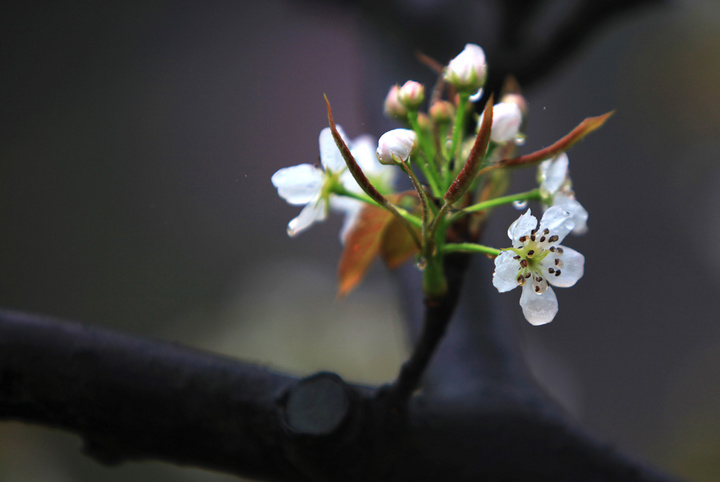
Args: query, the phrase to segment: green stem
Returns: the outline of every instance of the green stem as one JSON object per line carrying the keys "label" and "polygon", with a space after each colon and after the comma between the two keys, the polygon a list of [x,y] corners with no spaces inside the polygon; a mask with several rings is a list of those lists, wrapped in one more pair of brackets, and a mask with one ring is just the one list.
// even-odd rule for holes
{"label": "green stem", "polygon": [[443,253],[457,252],[470,253],[481,253],[493,256],[498,256],[501,252],[501,250],[482,245],[471,243],[448,243],[450,244],[445,244],[442,248]]}
{"label": "green stem", "polygon": [[[440,180],[435,158],[436,153],[434,147],[420,127],[418,121],[418,114],[414,111],[408,112],[408,118],[410,125],[416,134],[418,138],[425,162],[421,161],[417,162],[430,187],[432,192],[435,197],[440,197],[443,192],[440,187]],[[416,156],[418,159],[420,156]]]}
{"label": "green stem", "polygon": [[[453,126],[452,139],[450,158],[455,164],[453,167],[452,171],[459,171],[457,155],[459,148],[460,142],[464,128],[464,124],[466,109],[470,94],[464,92],[459,94],[459,103],[457,107],[455,121]],[[453,172],[448,170],[445,182],[448,186],[450,184]]]}
{"label": "green stem", "polygon": [[[341,186],[334,188],[332,192],[335,194],[351,198],[373,205],[377,207],[383,208],[385,207],[371,198],[367,194],[361,193],[356,193],[345,189]],[[422,220],[416,216],[410,213],[406,210],[398,206],[395,206],[395,210],[412,225],[418,228],[422,228],[423,224]]]}
{"label": "green stem", "polygon": [[455,221],[459,218],[470,213],[481,211],[502,205],[511,203],[515,201],[519,201],[540,200],[540,191],[538,187],[530,191],[515,194],[496,198],[473,205],[467,207],[461,210],[452,217],[451,221]]}

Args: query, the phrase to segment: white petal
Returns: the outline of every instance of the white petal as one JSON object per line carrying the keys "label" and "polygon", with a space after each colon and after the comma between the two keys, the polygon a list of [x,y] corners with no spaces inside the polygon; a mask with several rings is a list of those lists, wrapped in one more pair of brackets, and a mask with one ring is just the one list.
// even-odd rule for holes
{"label": "white petal", "polygon": [[[321,132],[319,136],[319,140],[320,158],[322,166],[327,170],[334,173],[338,172],[347,166],[335,142],[330,128],[326,127]],[[338,131],[347,145],[349,140],[340,126],[336,126]]]}
{"label": "white petal", "polygon": [[520,216],[517,220],[512,223],[508,230],[508,236],[513,242],[514,247],[519,247],[519,243],[518,239],[523,236],[529,235],[531,231],[537,227],[537,219],[531,214],[531,210],[529,208],[525,213]]}
{"label": "white petal", "polygon": [[320,199],[316,201],[312,201],[306,205],[297,217],[293,219],[288,223],[287,230],[289,236],[293,237],[306,229],[316,222],[323,221],[327,215],[326,203],[324,199]]}
{"label": "white petal", "polygon": [[540,222],[538,230],[541,231],[547,228],[553,234],[558,236],[558,240],[554,244],[560,243],[574,227],[574,224],[571,213],[559,206],[552,206],[546,210]]}
{"label": "white petal", "polygon": [[559,246],[563,251],[562,255],[556,256],[552,253],[548,254],[542,261],[543,268],[556,267],[555,262],[556,258],[561,260],[560,275],[556,276],[551,274],[546,274],[548,280],[553,286],[562,287],[571,287],[584,275],[584,263],[585,259],[583,255],[575,250],[564,246]]}
{"label": "white petal", "polygon": [[561,207],[567,211],[572,215],[572,220],[574,224],[574,228],[572,230],[573,234],[578,235],[586,233],[588,229],[587,225],[588,213],[582,205],[575,199],[574,195],[569,195],[563,192],[558,192],[553,198],[553,204]]}
{"label": "white petal", "polygon": [[542,294],[534,293],[531,283],[527,283],[523,287],[520,303],[524,315],[528,322],[534,325],[542,325],[551,322],[554,318],[558,311],[558,304],[556,296],[552,288],[547,288]]}
{"label": "white petal", "polygon": [[271,179],[272,184],[278,189],[278,194],[289,203],[295,205],[302,205],[306,204],[318,196],[322,188],[325,178],[323,171],[309,164],[302,164],[281,169],[274,173]]}
{"label": "white petal", "polygon": [[379,162],[375,154],[377,144],[373,136],[366,134],[360,136],[352,141],[351,146],[351,152],[362,171],[369,177],[378,172],[384,167]]}
{"label": "white petal", "polygon": [[340,233],[340,241],[344,244],[346,237],[356,222],[365,203],[354,199],[340,196],[333,196],[331,199],[330,205],[333,210],[343,212],[345,215],[344,221]]}
{"label": "white petal", "polygon": [[567,154],[563,152],[551,159],[544,161],[540,164],[541,190],[550,194],[551,195],[558,191],[568,178],[568,168],[569,162]]}
{"label": "white petal", "polygon": [[511,251],[503,251],[500,255],[495,258],[495,269],[492,282],[499,292],[507,292],[519,286],[517,279],[520,266],[519,262],[513,258],[516,254]]}

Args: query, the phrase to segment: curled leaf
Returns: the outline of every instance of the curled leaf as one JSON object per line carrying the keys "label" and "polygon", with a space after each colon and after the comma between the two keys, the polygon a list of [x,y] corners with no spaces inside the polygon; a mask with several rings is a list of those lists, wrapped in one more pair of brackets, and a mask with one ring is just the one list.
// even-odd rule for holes
{"label": "curled leaf", "polygon": [[480,175],[498,168],[504,167],[509,168],[520,167],[535,164],[553,157],[567,150],[590,133],[601,127],[614,112],[614,110],[600,116],[586,118],[568,134],[548,147],[525,155],[507,159],[503,159],[494,164],[483,169],[477,174]]}

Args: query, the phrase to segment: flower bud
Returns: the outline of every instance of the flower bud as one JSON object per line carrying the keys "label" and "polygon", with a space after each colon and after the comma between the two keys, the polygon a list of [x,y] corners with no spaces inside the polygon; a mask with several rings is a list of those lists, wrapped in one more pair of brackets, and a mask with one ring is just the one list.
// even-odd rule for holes
{"label": "flower bud", "polygon": [[[513,140],[518,136],[520,124],[522,123],[522,112],[518,104],[514,102],[502,102],[494,105],[493,110],[493,118],[491,134],[491,140],[496,143],[503,144]],[[481,116],[478,123],[479,127],[482,123],[483,115]]]}
{"label": "flower bud", "polygon": [[445,71],[444,77],[446,81],[456,87],[459,91],[464,92],[474,93],[484,84],[486,76],[486,64],[484,51],[478,45],[472,44],[467,44],[461,53],[451,60]]}
{"label": "flower bud", "polygon": [[453,104],[447,101],[442,100],[438,100],[433,103],[429,110],[430,117],[434,122],[439,123],[446,123],[452,121],[455,115],[455,109]]}
{"label": "flower bud", "polygon": [[398,90],[397,97],[400,103],[409,110],[417,110],[424,100],[424,86],[416,81],[409,80]]}
{"label": "flower bud", "polygon": [[527,115],[528,109],[528,105],[526,99],[521,94],[517,93],[511,93],[503,96],[501,100],[502,103],[514,103],[518,105],[521,111],[523,116]]}
{"label": "flower bud", "polygon": [[397,84],[392,86],[386,97],[384,104],[384,112],[387,117],[401,119],[406,119],[408,113],[407,109],[400,101],[398,97],[400,88]]}
{"label": "flower bud", "polygon": [[403,162],[407,161],[417,144],[417,136],[414,131],[407,129],[394,129],[387,132],[381,136],[378,142],[378,147],[376,153],[378,160],[383,164],[395,164],[396,162],[392,157],[397,157]]}

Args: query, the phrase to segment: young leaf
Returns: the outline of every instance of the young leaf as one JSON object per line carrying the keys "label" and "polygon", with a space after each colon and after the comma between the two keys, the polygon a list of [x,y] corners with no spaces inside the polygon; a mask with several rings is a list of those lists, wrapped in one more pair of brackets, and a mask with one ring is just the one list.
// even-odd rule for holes
{"label": "young leaf", "polygon": [[384,231],[394,218],[393,214],[382,208],[368,204],[363,207],[355,224],[348,233],[340,260],[338,270],[339,283],[338,296],[343,296],[350,292],[363,278],[380,249]]}
{"label": "young leaf", "polygon": [[412,238],[403,225],[396,220],[398,219],[392,219],[390,223],[387,225],[383,234],[380,250],[381,257],[387,266],[392,269],[397,267],[402,264],[419,251]]}
{"label": "young leaf", "polygon": [[566,151],[576,143],[580,141],[587,135],[602,126],[615,111],[612,111],[600,116],[586,118],[568,134],[551,145],[545,148],[526,155],[508,159],[503,159],[493,165],[482,169],[477,175],[480,175],[498,168],[505,167],[509,168],[526,166],[540,162],[553,157],[562,152]]}

